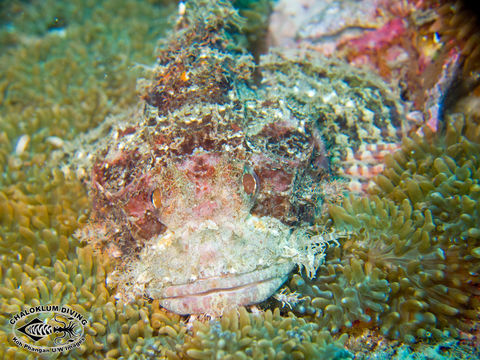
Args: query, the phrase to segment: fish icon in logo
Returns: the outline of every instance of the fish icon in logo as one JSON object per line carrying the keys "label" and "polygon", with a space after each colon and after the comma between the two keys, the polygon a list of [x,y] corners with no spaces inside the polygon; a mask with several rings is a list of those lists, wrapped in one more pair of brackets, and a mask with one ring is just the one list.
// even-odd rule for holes
{"label": "fish icon in logo", "polygon": [[[74,341],[77,336],[75,329],[77,323],[70,321],[68,324],[58,319],[56,314],[53,319],[58,323],[63,325],[61,326],[53,326],[49,324],[44,322],[37,318],[32,319],[31,321],[16,330],[25,335],[33,341],[37,341],[52,334],[62,333],[64,334],[54,339],[54,344],[58,345],[60,341],[68,335],[69,337],[68,342]],[[69,317],[68,320],[75,320]]]}
{"label": "fish icon in logo", "polygon": [[34,341],[37,341],[51,334],[51,325],[43,323],[42,321],[35,317],[33,320],[19,328],[18,327],[18,331],[22,333]]}

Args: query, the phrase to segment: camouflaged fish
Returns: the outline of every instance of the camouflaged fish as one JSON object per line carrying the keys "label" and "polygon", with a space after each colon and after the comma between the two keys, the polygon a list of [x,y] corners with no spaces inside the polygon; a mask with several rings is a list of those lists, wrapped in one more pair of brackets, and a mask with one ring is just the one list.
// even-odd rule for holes
{"label": "camouflaged fish", "polygon": [[[321,190],[318,185],[327,179],[331,171],[317,109],[308,102],[324,106],[333,95],[331,88],[319,92],[321,84],[291,61],[273,54],[258,69],[250,55],[244,53],[227,29],[234,29],[242,21],[227,2],[188,2],[178,22],[176,31],[159,52],[151,80],[144,82],[141,101],[136,110],[117,119],[97,152],[91,166],[90,192],[93,206],[89,225],[82,231],[83,237],[116,262],[116,270],[111,276],[117,283],[119,295],[128,299],[143,295],[159,300],[163,307],[180,314],[206,313],[217,314],[230,307],[261,302],[271,296],[287,278],[296,264],[304,268],[312,277],[320,261],[329,237],[308,231],[321,205]],[[370,121],[389,121],[396,107],[384,105],[381,88],[377,87],[371,99],[357,97],[359,102],[380,103],[385,114]],[[300,71],[305,79],[296,85],[282,83],[281,79],[293,71]],[[330,154],[335,154],[344,145],[345,137],[331,137]],[[255,71],[263,71],[263,81],[254,81]],[[362,110],[360,104],[349,113]],[[338,67],[335,73],[344,74],[344,70]],[[345,87],[344,77],[337,84]],[[324,131],[328,135],[332,130],[325,126]],[[330,81],[324,73],[321,78]]]}

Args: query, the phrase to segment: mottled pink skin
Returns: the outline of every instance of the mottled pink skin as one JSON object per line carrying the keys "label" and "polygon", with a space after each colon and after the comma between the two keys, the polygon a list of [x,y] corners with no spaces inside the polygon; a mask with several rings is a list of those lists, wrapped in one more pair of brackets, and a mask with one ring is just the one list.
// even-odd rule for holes
{"label": "mottled pink skin", "polygon": [[219,206],[216,202],[208,200],[202,202],[197,206],[193,209],[193,214],[199,218],[211,218],[219,208]]}
{"label": "mottled pink skin", "polygon": [[[261,178],[265,180],[262,183],[262,187],[271,189],[276,192],[282,192],[287,190],[291,184],[292,180],[291,175],[281,170],[277,170],[271,169],[271,166],[266,165],[272,163],[272,159],[267,156],[263,154],[254,154],[251,160],[255,167],[260,169],[264,169],[264,174]],[[294,169],[299,166],[299,162],[289,161],[290,168]]]}
{"label": "mottled pink skin", "polygon": [[199,220],[204,219],[213,218],[221,206],[223,206],[216,201],[211,199],[211,195],[213,190],[211,181],[211,177],[214,173],[220,161],[220,156],[214,153],[212,154],[202,153],[204,154],[195,155],[188,158],[177,166],[179,170],[185,173],[194,186],[195,189],[194,194],[196,201],[199,204],[192,208],[193,214]]}
{"label": "mottled pink skin", "polygon": [[348,41],[348,46],[353,52],[362,53],[368,52],[373,50],[382,49],[389,46],[397,38],[403,35],[406,30],[403,19],[397,18],[391,20],[378,29],[364,32],[362,36],[356,38]]}
{"label": "mottled pink skin", "polygon": [[224,217],[230,217],[234,218],[239,215],[245,216],[251,206],[245,203],[245,199],[240,196],[241,186],[241,176],[243,169],[239,164],[230,163],[218,153],[199,152],[193,155],[187,156],[178,163],[172,165],[177,169],[173,171],[166,170],[169,175],[165,178],[160,174],[155,181],[159,184],[156,186],[160,189],[169,188],[162,193],[162,206],[158,211],[160,220],[171,230],[175,231],[188,223],[198,223],[210,219],[218,219]]}
{"label": "mottled pink skin", "polygon": [[192,179],[196,179],[200,177],[205,177],[212,174],[215,169],[218,165],[220,161],[220,155],[217,153],[199,153],[191,156],[187,158],[177,166],[178,169],[186,174]]}
{"label": "mottled pink skin", "polygon": [[211,244],[206,243],[200,250],[200,258],[202,262],[203,265],[206,265],[213,261],[217,258],[217,251],[211,245]]}

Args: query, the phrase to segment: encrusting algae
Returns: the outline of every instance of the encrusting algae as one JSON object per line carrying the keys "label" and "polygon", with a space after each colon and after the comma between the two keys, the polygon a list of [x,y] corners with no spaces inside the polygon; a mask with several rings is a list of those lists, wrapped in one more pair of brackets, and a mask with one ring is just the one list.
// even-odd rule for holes
{"label": "encrusting algae", "polygon": [[[343,347],[358,330],[372,329],[389,338],[408,342],[433,341],[460,336],[478,320],[479,302],[480,239],[479,176],[480,126],[456,113],[447,118],[444,131],[434,134],[423,128],[423,136],[404,137],[401,151],[386,157],[386,169],[377,177],[368,197],[345,196],[343,202],[333,201],[315,186],[332,182],[331,171],[340,172],[345,155],[342,145],[355,147],[360,137],[373,144],[377,130],[391,129],[383,134],[385,141],[399,141],[402,112],[389,88],[375,77],[365,77],[360,69],[329,83],[324,75],[314,79],[314,73],[334,74],[349,67],[335,61],[318,62],[308,57],[274,55],[264,57],[259,67],[268,85],[253,87],[263,99],[263,109],[246,87],[239,96],[242,101],[230,108],[222,92],[216,100],[223,101],[234,118],[243,105],[246,119],[256,117],[268,125],[264,130],[248,127],[247,136],[254,146],[262,143],[262,136],[278,139],[277,131],[286,132],[295,141],[288,151],[322,153],[302,181],[288,180],[301,188],[276,198],[282,210],[274,217],[289,226],[317,222],[303,231],[321,243],[325,232],[316,229],[331,228],[340,246],[328,248],[325,264],[311,263],[318,271],[312,280],[305,273],[305,269],[290,276],[287,295],[296,292],[291,304],[293,312],[284,313],[288,307],[272,300],[261,305],[266,311],[250,312],[244,307],[228,310],[220,318],[187,322],[187,318],[162,309],[158,300],[146,301],[138,297],[127,303],[117,298],[118,289],[109,276],[117,266],[114,259],[99,253],[73,234],[87,225],[90,205],[83,181],[89,172],[65,166],[57,169],[58,154],[49,158],[48,152],[62,147],[85,130],[93,128],[109,115],[128,114],[135,99],[132,93],[137,75],[126,70],[134,61],[147,61],[161,26],[145,27],[162,17],[160,8],[152,4],[125,1],[125,11],[113,12],[121,6],[105,0],[92,13],[112,17],[112,26],[125,26],[128,12],[134,9],[141,20],[132,21],[131,43],[134,49],[107,36],[111,29],[102,29],[98,22],[71,17],[73,8],[86,6],[80,2],[72,3],[65,13],[65,33],[43,33],[37,23],[24,32],[2,30],[1,42],[8,50],[1,60],[11,65],[0,83],[0,162],[4,174],[0,180],[0,298],[0,343],[0,357],[8,359],[35,358],[34,354],[14,346],[8,319],[16,312],[36,305],[55,304],[69,305],[88,319],[86,343],[68,353],[68,358],[271,359],[345,359],[354,357]],[[253,210],[262,216],[269,213],[268,195],[248,167],[238,174],[247,196],[256,195],[259,201]],[[305,120],[305,133],[320,140],[299,148],[308,137],[274,123],[277,104],[283,113]],[[328,101],[317,109],[315,101],[345,90],[356,107]],[[340,140],[327,129],[338,131],[359,116],[366,127],[354,126]],[[180,84],[190,81],[192,74],[176,69],[168,81]],[[355,90],[341,85],[350,81],[356,86],[365,85],[370,91],[356,99]],[[229,3],[198,2],[202,5],[233,13]],[[327,114],[315,123],[323,132],[316,134],[310,119],[317,111]],[[40,19],[34,7],[21,5],[27,18]],[[100,60],[95,55],[108,48],[113,58]],[[331,163],[323,153],[330,148],[336,157]],[[152,204],[157,207],[166,200],[156,194]],[[68,76],[77,86],[68,86],[60,80]],[[279,154],[273,140],[267,150]],[[45,1],[45,8],[59,9]],[[218,73],[217,80],[222,83],[224,74]],[[291,86],[300,77],[297,90]],[[149,99],[158,105],[159,96]],[[232,126],[231,136],[240,131]],[[127,138],[131,129],[123,126]],[[172,96],[168,106],[178,100]],[[188,12],[182,21],[190,21]],[[296,199],[290,205],[285,199]],[[278,168],[273,174],[283,174]]]}

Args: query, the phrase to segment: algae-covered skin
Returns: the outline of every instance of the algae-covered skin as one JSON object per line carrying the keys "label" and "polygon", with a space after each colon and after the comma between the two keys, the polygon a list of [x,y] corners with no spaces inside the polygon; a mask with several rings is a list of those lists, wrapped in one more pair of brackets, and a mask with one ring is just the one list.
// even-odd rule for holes
{"label": "algae-covered skin", "polygon": [[[243,21],[228,2],[188,2],[178,19],[176,31],[161,45],[151,79],[138,82],[142,98],[135,110],[106,120],[110,129],[103,139],[94,142],[95,156],[88,160],[86,148],[79,150],[80,158],[87,158],[83,164],[90,175],[90,191],[93,207],[90,223],[78,234],[117,262],[117,268],[109,280],[118,285],[119,296],[129,299],[142,295],[156,299],[166,308],[180,314],[204,313],[217,314],[230,307],[261,302],[274,293],[297,263],[312,277],[322,258],[324,247],[331,237],[320,233],[313,236],[307,231],[321,208],[321,190],[317,184],[329,179],[346,147],[379,140],[381,129],[386,129],[385,140],[398,140],[396,130],[401,124],[401,110],[394,96],[379,79],[339,62],[315,59],[306,55],[270,55],[262,58],[259,65],[238,44],[236,30]],[[254,83],[254,70],[262,76],[261,84]]]}

